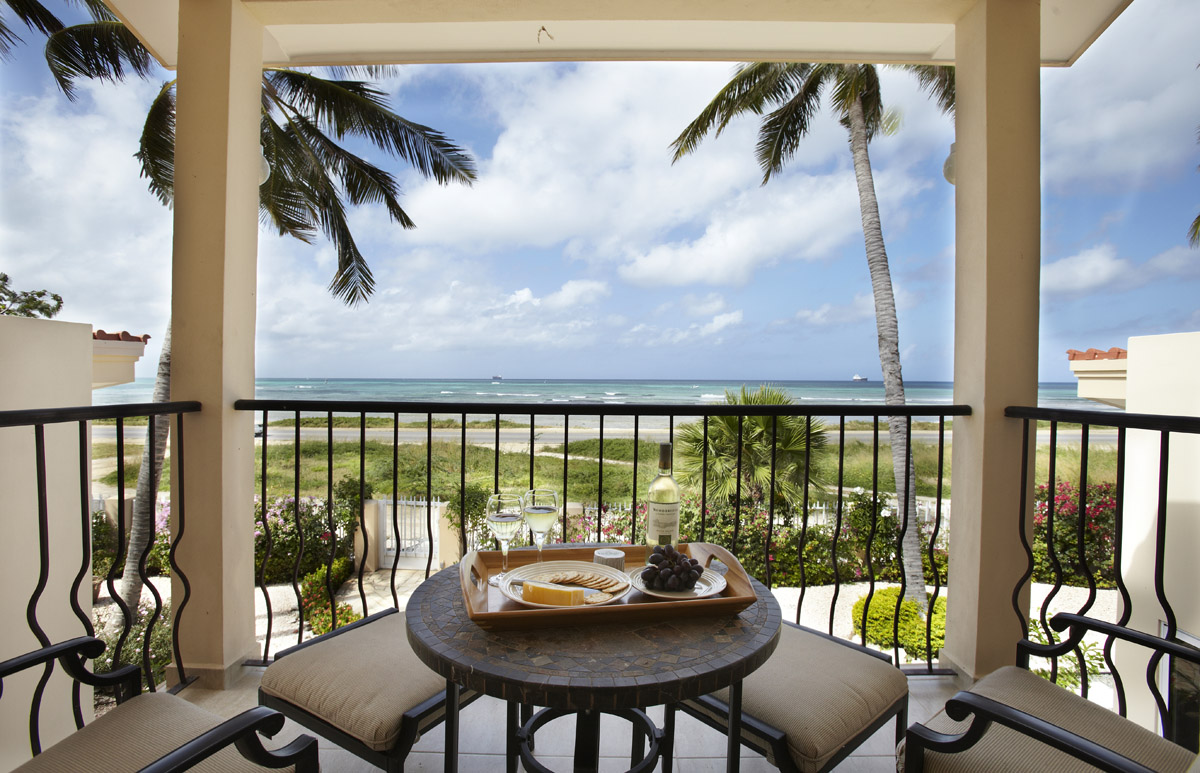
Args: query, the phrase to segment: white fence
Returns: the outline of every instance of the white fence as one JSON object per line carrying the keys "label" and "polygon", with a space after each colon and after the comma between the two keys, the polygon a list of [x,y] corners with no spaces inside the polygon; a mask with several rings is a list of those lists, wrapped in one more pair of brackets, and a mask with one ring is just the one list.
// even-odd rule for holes
{"label": "white fence", "polygon": [[[423,499],[402,498],[397,500],[376,500],[379,526],[375,533],[382,536],[376,540],[379,568],[390,568],[397,554],[396,567],[404,569],[425,569],[430,551],[430,542],[427,524],[431,519],[433,527],[433,555],[438,556],[439,522],[444,502],[436,497],[431,504]],[[398,530],[393,527],[393,510],[395,511]]]}

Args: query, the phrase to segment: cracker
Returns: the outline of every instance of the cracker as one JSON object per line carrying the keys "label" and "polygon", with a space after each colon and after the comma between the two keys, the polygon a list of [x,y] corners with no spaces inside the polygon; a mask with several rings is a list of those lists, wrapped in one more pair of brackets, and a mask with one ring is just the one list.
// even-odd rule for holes
{"label": "cracker", "polygon": [[588,594],[585,598],[584,603],[587,605],[592,605],[602,603],[612,599],[612,595],[605,592],[595,592],[597,593]]}

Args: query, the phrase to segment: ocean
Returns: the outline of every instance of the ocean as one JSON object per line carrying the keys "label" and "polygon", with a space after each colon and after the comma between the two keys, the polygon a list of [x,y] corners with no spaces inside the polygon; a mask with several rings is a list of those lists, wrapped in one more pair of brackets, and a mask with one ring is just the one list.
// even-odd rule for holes
{"label": "ocean", "polygon": [[[723,402],[726,391],[768,383],[789,393],[797,403],[833,404],[850,403],[884,403],[883,384],[879,381],[789,381],[745,382],[738,380],[631,380],[483,379],[296,379],[257,378],[254,397],[261,399],[349,400],[398,401],[507,402],[529,404],[671,404],[694,406]],[[1073,383],[1039,383],[1038,407],[1103,410],[1107,407],[1078,398]],[[141,377],[134,382],[93,391],[94,405],[150,402],[154,379]],[[906,383],[906,400],[911,404],[948,405],[953,401],[953,383],[911,381]]]}

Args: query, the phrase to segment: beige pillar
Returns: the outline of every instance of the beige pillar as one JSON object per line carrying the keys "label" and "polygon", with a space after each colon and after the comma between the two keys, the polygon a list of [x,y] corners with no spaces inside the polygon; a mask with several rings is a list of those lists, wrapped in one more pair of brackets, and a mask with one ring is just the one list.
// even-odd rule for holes
{"label": "beige pillar", "polygon": [[972,406],[972,416],[955,418],[953,428],[953,483],[949,604],[943,660],[968,678],[977,678],[1013,661],[1020,629],[1011,604],[1011,593],[1027,562],[1017,534],[1021,447],[1021,423],[1002,416],[1007,405],[1036,405],[1037,393],[1040,234],[1039,151],[1039,3],[1035,0],[980,0],[956,25],[957,104],[956,145],[955,402]]}
{"label": "beige pillar", "polygon": [[[254,636],[252,519],[254,446],[252,414],[233,410],[234,399],[253,397],[262,27],[237,0],[180,0],[172,313],[173,325],[172,399],[201,401],[202,413],[185,417],[186,525],[178,560],[191,581],[191,598],[182,616],[180,640],[188,674],[199,676],[206,686],[223,688],[237,675],[237,664],[256,653]],[[182,599],[183,589],[176,579],[172,598]]]}

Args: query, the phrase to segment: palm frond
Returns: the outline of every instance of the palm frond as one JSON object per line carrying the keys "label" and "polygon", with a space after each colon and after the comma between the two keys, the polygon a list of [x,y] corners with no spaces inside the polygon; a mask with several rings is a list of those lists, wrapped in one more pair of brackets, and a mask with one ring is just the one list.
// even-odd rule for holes
{"label": "palm frond", "polygon": [[175,81],[167,81],[162,87],[149,108],[139,143],[139,149],[135,155],[141,165],[141,176],[149,179],[148,188],[164,205],[171,206],[173,200],[175,121]]}
{"label": "palm frond", "polygon": [[331,78],[337,80],[357,80],[365,78],[376,80],[394,77],[399,73],[399,65],[353,65],[351,66],[331,66],[324,68],[329,74]]}
{"label": "palm frond", "polygon": [[350,203],[355,205],[367,203],[382,203],[387,208],[390,218],[405,228],[414,228],[415,224],[404,211],[398,202],[399,186],[392,175],[336,144],[315,125],[303,116],[293,115],[290,123],[303,138],[321,165],[338,177]]}
{"label": "palm frond", "polygon": [[1200,215],[1199,213],[1190,226],[1188,233],[1189,242],[1192,247],[1200,247]]}
{"label": "palm frond", "polygon": [[66,0],[72,4],[84,8],[91,16],[95,21],[115,21],[117,18],[104,3],[103,0]]}
{"label": "palm frond", "polygon": [[733,118],[748,113],[760,115],[771,105],[782,103],[803,79],[809,64],[760,62],[742,64],[737,69],[734,76],[670,145],[673,151],[672,163],[695,151],[703,139],[711,132],[717,137],[721,134]]}
{"label": "palm frond", "polygon": [[866,128],[867,141],[870,142],[883,125],[885,112],[882,102],[881,89],[878,78],[878,70],[874,65],[864,64],[855,65],[836,65],[839,71],[831,97],[833,103],[841,116],[842,124],[849,128],[848,120],[849,108],[852,101],[858,101],[862,107]]}
{"label": "palm frond", "polygon": [[443,184],[454,182],[469,184],[476,179],[475,163],[471,156],[441,133],[428,127],[408,121],[386,108],[386,94],[367,84],[356,81],[325,80],[309,73],[292,70],[270,70],[266,76],[282,102],[289,104],[299,113],[312,116],[317,124],[340,140],[347,136],[359,136],[367,139],[386,152],[407,162],[423,175]]}
{"label": "palm frond", "polygon": [[5,22],[3,16],[0,16],[0,60],[12,60],[12,50],[14,46],[23,42],[21,38],[12,31]]}
{"label": "palm frond", "polygon": [[902,69],[912,73],[916,76],[921,87],[933,97],[943,112],[953,116],[955,112],[956,87],[955,82],[955,68],[951,66],[919,65],[901,65]]}
{"label": "palm frond", "polygon": [[294,139],[294,162],[297,170],[298,192],[307,196],[307,208],[323,234],[333,242],[338,258],[338,269],[328,288],[333,295],[352,307],[367,300],[374,290],[374,279],[366,260],[356,245],[346,219],[345,207],[337,188],[321,160],[321,151],[310,143],[301,126],[305,119],[301,116],[285,113],[284,118],[288,124],[286,133]]}
{"label": "palm frond", "polygon": [[282,128],[264,113],[260,138],[264,153],[272,170],[267,182],[260,187],[260,223],[274,226],[281,235],[291,236],[309,244],[313,243],[318,232],[313,206],[316,196],[310,183],[312,160],[290,128]]}
{"label": "palm frond", "polygon": [[801,141],[810,130],[812,120],[820,106],[822,91],[826,82],[838,74],[838,65],[817,64],[808,66],[804,78],[787,101],[765,117],[760,127],[758,142],[756,146],[756,157],[764,173],[762,184],[766,184],[773,174],[780,172],[785,164],[792,158]]}
{"label": "palm frond", "polygon": [[125,78],[127,68],[143,78],[149,76],[153,70],[153,63],[149,53],[128,28],[118,21],[98,21],[66,27],[50,35],[44,51],[47,63],[59,87],[69,99],[74,100],[74,80],[80,77],[99,79],[115,82]]}
{"label": "palm frond", "polygon": [[48,35],[63,29],[65,25],[38,0],[3,0],[15,16],[30,29]]}

